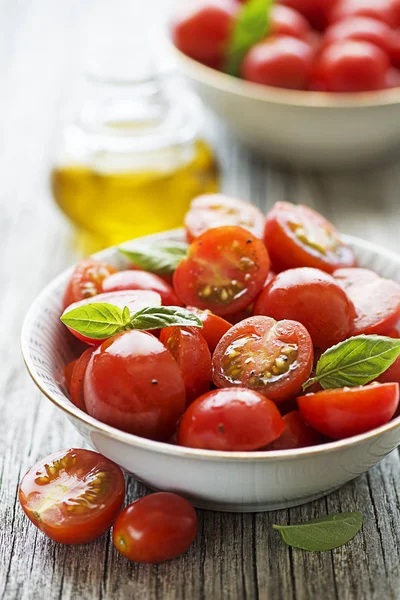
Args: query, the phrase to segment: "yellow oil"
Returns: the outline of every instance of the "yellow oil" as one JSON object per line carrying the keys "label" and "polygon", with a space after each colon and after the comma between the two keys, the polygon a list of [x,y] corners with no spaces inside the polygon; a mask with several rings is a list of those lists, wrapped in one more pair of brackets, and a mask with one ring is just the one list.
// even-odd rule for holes
{"label": "yellow oil", "polygon": [[218,191],[218,169],[211,148],[203,141],[196,141],[189,160],[167,171],[147,167],[143,170],[129,171],[100,170],[77,164],[67,164],[56,167],[52,172],[52,187],[55,200],[64,213],[72,220],[76,227],[78,250],[84,254],[92,253],[105,247],[123,242],[136,237],[182,226],[184,216],[192,199],[198,195]]}

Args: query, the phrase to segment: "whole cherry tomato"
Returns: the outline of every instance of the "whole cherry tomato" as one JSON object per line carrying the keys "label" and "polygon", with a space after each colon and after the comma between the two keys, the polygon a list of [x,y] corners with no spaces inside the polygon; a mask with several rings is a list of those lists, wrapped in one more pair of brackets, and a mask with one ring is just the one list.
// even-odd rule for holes
{"label": "whole cherry tomato", "polygon": [[388,383],[382,384],[374,383],[367,386],[351,388],[333,389],[321,391],[314,394],[308,394],[297,399],[299,409],[305,421],[322,434],[334,439],[342,439],[363,433],[387,423],[395,413],[399,402],[399,383]]}
{"label": "whole cherry tomato", "polygon": [[94,259],[89,258],[81,261],[76,265],[74,269],[64,294],[63,305],[64,309],[73,303],[92,297],[100,293],[102,289],[102,281],[111,274],[116,272],[115,268],[108,264]]}
{"label": "whole cherry tomato", "polygon": [[203,310],[192,307],[186,307],[187,309],[196,314],[203,324],[203,328],[199,329],[199,333],[203,336],[207,343],[211,354],[213,353],[219,341],[222,337],[232,326],[229,322],[208,310]]}
{"label": "whole cherry tomato", "polygon": [[305,327],[299,323],[287,320],[277,322],[269,317],[258,316],[247,319],[232,327],[223,337],[217,346],[213,356],[213,382],[219,387],[223,388],[233,386],[245,387],[256,391],[276,402],[284,401],[296,395],[300,390],[302,385],[308,378],[311,372],[313,361],[313,350],[311,338]]}
{"label": "whole cherry tomato", "polygon": [[386,78],[386,89],[388,89],[400,87],[400,70],[396,68],[390,68],[387,73]]}
{"label": "whole cherry tomato", "polygon": [[265,450],[281,450],[307,447],[321,444],[323,441],[322,435],[306,423],[298,410],[295,410],[283,416],[285,428],[280,437],[266,447]]}
{"label": "whole cherry tomato", "polygon": [[180,423],[178,433],[178,445],[211,450],[228,451],[249,451],[261,448],[280,436],[284,429],[284,422],[275,404],[270,400],[251,390],[239,387],[211,391],[194,401],[185,412]]}
{"label": "whole cherry tomato", "polygon": [[151,494],[137,500],[123,510],[116,520],[113,530],[113,543],[117,550],[124,556],[130,560],[143,563],[156,563],[173,559],[186,551],[195,539],[198,526],[196,511],[187,500],[173,493],[160,492]]}
{"label": "whole cherry tomato", "polygon": [[199,329],[195,327],[169,327],[161,330],[160,340],[171,353],[177,362],[181,372],[184,381],[186,394],[186,404],[190,404],[194,400],[202,394],[209,390],[212,378],[211,361],[211,355],[206,341],[201,334]]}
{"label": "whole cherry tomato", "polygon": [[391,28],[385,23],[372,18],[359,16],[353,16],[337,22],[332,25],[325,31],[323,39],[324,48],[325,47],[339,41],[348,39],[369,42],[379,47],[389,56],[391,52],[391,42],[393,34]]}
{"label": "whole cherry tomato", "polygon": [[269,256],[263,242],[241,227],[233,226],[225,226],[208,230],[196,239],[189,248],[188,257],[180,262],[174,274],[173,281],[175,292],[183,304],[203,309],[208,309],[220,316],[226,316],[242,310],[250,304],[262,288],[269,270]]}
{"label": "whole cherry tomato", "polygon": [[290,89],[304,90],[308,88],[313,62],[313,51],[310,45],[304,41],[293,37],[279,35],[269,37],[253,46],[245,56],[242,67],[242,76],[245,80],[256,83],[271,86]]}
{"label": "whole cherry tomato", "polygon": [[83,390],[85,372],[89,361],[95,348],[91,347],[84,351],[80,357],[75,363],[75,365],[71,375],[70,387],[69,389],[71,402],[80,409],[86,412],[84,397],[84,388]]}
{"label": "whole cherry tomato", "polygon": [[304,16],[315,29],[322,30],[326,27],[330,13],[338,0],[281,0],[282,3],[296,10]]}
{"label": "whole cherry tomato", "polygon": [[70,388],[72,373],[76,363],[77,363],[78,359],[75,359],[71,361],[64,367],[64,381],[68,392],[70,392]]}
{"label": "whole cherry tomato", "polygon": [[105,341],[94,352],[87,367],[84,382],[84,393],[85,403],[88,414],[113,427],[146,438],[165,441],[173,434],[178,420],[185,410],[185,391],[184,382],[178,365],[172,355],[159,340],[152,335],[142,331],[132,330],[124,332]]}
{"label": "whole cherry tomato", "polygon": [[390,42],[390,56],[392,64],[396,69],[390,73],[392,86],[390,87],[396,87],[398,84],[398,77],[396,77],[396,72],[398,76],[398,71],[400,68],[400,28],[392,31]]}
{"label": "whole cherry tomato", "polygon": [[83,449],[70,449],[65,451],[57,452],[41,460],[26,473],[21,482],[18,494],[19,500],[23,510],[29,519],[52,540],[65,544],[80,544],[89,542],[104,534],[112,525],[120,510],[124,501],[125,489],[124,477],[121,469],[115,464],[98,453]]}
{"label": "whole cherry tomato", "polygon": [[265,218],[262,212],[255,206],[241,200],[220,194],[206,194],[198,197],[193,200],[188,211],[185,216],[185,225],[187,237],[190,243],[207,230],[226,225],[235,225],[240,226],[249,231],[256,237],[262,238],[265,222]]}
{"label": "whole cherry tomato", "polygon": [[339,0],[330,13],[330,22],[340,21],[350,16],[360,16],[372,18],[383,22],[392,27],[395,26],[396,22],[395,11],[392,4],[393,0]]}
{"label": "whole cherry tomato", "polygon": [[161,296],[162,306],[175,306],[179,305],[179,301],[174,292],[171,286],[160,277],[155,274],[146,271],[136,270],[128,270],[118,272],[108,277],[102,282],[102,292],[109,293],[117,291],[140,290],[157,292]]}
{"label": "whole cherry tomato", "polygon": [[267,247],[275,270],[283,270],[295,267],[313,267],[321,269],[330,273],[338,267],[351,267],[355,265],[355,257],[353,251],[341,241],[339,234],[335,228],[320,214],[308,207],[301,205],[296,206],[287,202],[277,202],[267,216],[264,238],[265,243]]}
{"label": "whole cherry tomato", "polygon": [[311,32],[311,28],[306,18],[299,12],[288,6],[278,4],[274,4],[271,9],[270,15],[269,36],[281,35],[294,37],[299,39],[308,40]]}
{"label": "whole cherry tomato", "polygon": [[391,11],[392,15],[393,23],[394,27],[399,28],[400,28],[400,0],[390,0]]}
{"label": "whole cherry tomato", "polygon": [[302,323],[309,333],[315,346],[321,349],[325,349],[347,338],[352,331],[355,315],[355,310],[346,293],[332,276],[318,269],[306,268],[298,268],[281,272],[260,294],[255,304],[253,312],[256,315],[268,315],[278,320],[289,319]]}

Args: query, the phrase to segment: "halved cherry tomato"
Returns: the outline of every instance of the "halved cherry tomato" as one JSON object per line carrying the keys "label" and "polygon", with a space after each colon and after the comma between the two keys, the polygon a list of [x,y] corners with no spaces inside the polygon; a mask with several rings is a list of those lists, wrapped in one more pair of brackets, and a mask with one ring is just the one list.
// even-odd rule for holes
{"label": "halved cherry tomato", "polygon": [[307,424],[297,409],[282,416],[285,424],[285,429],[280,437],[266,447],[265,450],[281,450],[307,447],[321,444],[323,441],[321,434]]}
{"label": "halved cherry tomato", "polygon": [[186,398],[186,404],[189,404],[198,397],[209,390],[212,378],[211,361],[211,355],[206,341],[197,328],[193,327],[169,327],[161,330],[160,340],[171,353],[177,362],[181,372],[185,386]]}
{"label": "halved cherry tomato", "polygon": [[268,315],[278,320],[289,319],[302,323],[308,331],[315,346],[321,349],[325,349],[341,341],[350,335],[353,327],[355,312],[354,308],[346,293],[332,276],[318,269],[306,268],[297,268],[282,272],[260,293],[253,310],[254,315]]}
{"label": "halved cherry tomato", "polygon": [[345,290],[354,285],[362,285],[367,284],[380,278],[378,274],[372,270],[361,268],[342,268],[334,271],[332,275]]}
{"label": "halved cherry tomato", "polygon": [[71,402],[80,409],[86,412],[84,397],[84,388],[83,390],[85,372],[89,361],[95,348],[91,347],[85,350],[77,361],[72,372],[70,387],[69,389]]}
{"label": "halved cherry tomato", "polygon": [[125,488],[123,472],[117,465],[98,453],[83,449],[70,449],[65,451],[57,452],[41,460],[26,473],[21,482],[18,495],[22,509],[33,524],[54,541],[65,544],[79,544],[89,542],[104,534],[112,525],[124,502]]}
{"label": "halved cherry tomato", "polygon": [[389,337],[396,339],[400,338],[400,332],[398,328],[394,328],[390,330],[386,335]]}
{"label": "halved cherry tomato", "polygon": [[353,16],[337,22],[330,26],[325,32],[323,38],[323,43],[324,47],[341,40],[347,39],[370,42],[381,48],[386,54],[390,55],[391,49],[392,30],[388,25],[381,21],[372,18],[359,16]]}
{"label": "halved cherry tomato", "polygon": [[393,364],[383,373],[376,380],[381,383],[386,383],[395,382],[400,383],[400,355]]}
{"label": "halved cherry tomato", "polygon": [[177,423],[185,408],[185,391],[183,379],[178,365],[172,355],[159,340],[147,332],[131,330],[117,335],[107,340],[95,349],[87,367],[84,382],[84,392],[85,404],[88,414],[101,421],[119,429],[142,437],[166,441],[173,433]]}
{"label": "halved cherry tomato", "polygon": [[321,269],[330,273],[340,267],[351,267],[355,265],[355,257],[353,251],[341,241],[339,234],[335,228],[321,215],[310,208],[302,205],[296,206],[287,202],[277,202],[268,214],[264,235],[264,240],[269,252],[274,269],[279,271],[296,267],[313,267]]}
{"label": "halved cherry tomato", "polygon": [[284,422],[275,404],[267,398],[251,390],[237,387],[211,391],[197,399],[188,407],[181,420],[178,432],[178,445],[204,449],[224,451],[249,451],[261,448],[280,436],[284,429]]}
{"label": "halved cherry tomato", "polygon": [[170,285],[157,275],[143,270],[124,270],[116,273],[106,278],[102,284],[102,290],[105,294],[117,291],[140,290],[157,292],[161,296],[162,306],[175,306],[179,305],[179,301]]}
{"label": "halved cherry tomato", "polygon": [[333,8],[329,17],[330,22],[337,22],[351,16],[360,16],[372,18],[385,23],[391,27],[395,26],[395,16],[392,4],[392,0],[339,0]]}
{"label": "halved cherry tomato", "polygon": [[157,563],[175,558],[187,550],[196,537],[198,525],[196,512],[187,500],[173,493],[161,492],[151,494],[137,500],[123,510],[116,520],[113,530],[113,542],[116,549],[124,556],[130,560],[143,563]]}
{"label": "halved cherry tomato", "polygon": [[323,30],[328,22],[329,15],[337,0],[281,0],[282,3],[296,10],[304,16],[315,29],[319,30]]}
{"label": "halved cherry tomato", "polygon": [[[127,306],[132,314],[149,306],[161,306],[161,297],[157,292],[140,290],[130,291],[119,291],[99,294],[93,297],[75,303],[69,306],[65,309],[64,314],[78,307],[94,303],[107,303],[117,306],[122,309]],[[85,336],[69,327],[69,329],[73,335],[85,343],[91,345],[97,345],[101,343],[101,340],[96,339]]]}
{"label": "halved cherry tomato", "polygon": [[271,9],[270,16],[269,35],[283,35],[305,40],[309,39],[311,28],[306,18],[301,13],[294,9],[284,5],[274,4]]}
{"label": "halved cherry tomato", "polygon": [[174,274],[173,281],[176,294],[184,304],[210,310],[216,314],[222,316],[233,314],[247,307],[262,288],[269,270],[269,258],[263,242],[241,227],[233,226],[225,226],[209,230],[204,233],[193,242],[189,248],[188,257],[180,262]]}
{"label": "halved cherry tomato", "polygon": [[75,267],[72,274],[64,294],[63,305],[64,309],[73,303],[92,297],[100,293],[102,289],[102,281],[110,275],[116,272],[115,268],[104,262],[89,258],[80,261]]}
{"label": "halved cherry tomato", "polygon": [[185,225],[187,237],[189,242],[193,241],[206,231],[212,228],[228,225],[235,225],[240,226],[249,231],[258,238],[262,238],[265,222],[265,218],[262,212],[255,206],[247,202],[221,194],[206,194],[198,197],[193,200],[188,211],[185,216]]}
{"label": "halved cherry tomato", "polygon": [[304,419],[319,432],[333,439],[340,439],[363,433],[387,423],[395,413],[399,402],[399,383],[388,383],[382,384],[374,383],[367,386],[361,387],[326,390],[313,394],[308,394],[297,399],[299,409]]}
{"label": "halved cherry tomato", "polygon": [[219,341],[222,337],[231,327],[231,323],[207,310],[203,310],[193,307],[185,307],[196,315],[203,322],[203,328],[199,329],[199,333],[203,336],[207,343],[211,354],[213,353]]}
{"label": "halved cherry tomato", "polygon": [[70,391],[71,379],[72,373],[76,363],[77,363],[78,359],[75,359],[71,361],[64,367],[64,382],[69,393]]}
{"label": "halved cherry tomato", "polygon": [[302,385],[308,378],[311,372],[313,361],[313,350],[311,338],[305,327],[299,323],[287,320],[277,322],[270,317],[257,316],[245,320],[232,327],[223,337],[217,346],[213,356],[213,382],[219,387],[223,388],[233,386],[245,387],[256,391],[276,402],[287,400],[298,393]]}

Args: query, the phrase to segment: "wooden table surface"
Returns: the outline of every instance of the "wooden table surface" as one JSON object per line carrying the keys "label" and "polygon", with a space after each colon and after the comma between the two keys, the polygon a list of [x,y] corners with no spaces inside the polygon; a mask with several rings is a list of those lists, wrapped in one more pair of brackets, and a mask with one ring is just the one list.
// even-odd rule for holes
{"label": "wooden table surface", "polygon": [[[199,534],[192,548],[182,558],[157,566],[130,564],[116,553],[108,536],[84,547],[63,547],[48,540],[25,519],[17,500],[17,484],[25,471],[41,457],[59,449],[81,445],[81,439],[64,416],[38,392],[25,370],[19,347],[19,331],[28,306],[44,285],[75,259],[69,244],[69,226],[54,207],[48,185],[48,175],[60,130],[60,114],[73,86],[85,40],[85,25],[90,4],[82,0],[0,0],[0,321],[1,325],[0,414],[0,594],[2,599],[160,599],[165,600],[320,599],[359,600],[400,598],[400,482],[398,450],[392,453],[381,464],[330,496],[298,508],[261,514],[228,514],[199,511]],[[324,175],[316,172],[302,173],[291,169],[275,168],[236,143],[216,122],[209,121],[212,138],[223,168],[223,190],[252,201],[264,209],[279,199],[307,203],[322,212],[345,232],[372,240],[394,250],[399,250],[400,207],[399,202],[400,174],[399,164],[353,173]],[[361,510],[366,520],[362,531],[349,545],[331,552],[313,554],[289,549],[271,528],[272,523],[293,523],[331,512]],[[145,491],[131,478],[128,485],[128,500],[132,500]]]}

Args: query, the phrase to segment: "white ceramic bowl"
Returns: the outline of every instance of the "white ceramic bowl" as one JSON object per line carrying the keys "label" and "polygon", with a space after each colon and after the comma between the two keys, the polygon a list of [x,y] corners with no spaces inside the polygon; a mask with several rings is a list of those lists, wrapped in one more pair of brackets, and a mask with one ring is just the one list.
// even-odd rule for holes
{"label": "white ceramic bowl", "polygon": [[[187,497],[198,507],[229,511],[257,511],[277,509],[301,504],[324,495],[366,471],[400,444],[400,417],[373,431],[344,440],[306,449],[265,452],[222,452],[191,449],[144,439],[103,424],[77,408],[69,401],[63,381],[63,368],[66,363],[76,357],[76,341],[59,320],[63,293],[71,272],[69,268],[47,286],[33,303],[25,319],[22,331],[22,351],[27,368],[38,387],[57,407],[63,410],[88,444],[118,464],[153,489],[176,491]],[[345,237],[358,256],[361,265],[374,269],[384,276],[400,281],[400,257],[375,245],[350,237]],[[96,255],[120,268],[126,263],[115,248],[110,248]],[[182,239],[182,231],[149,236],[154,239],[167,238]]]}
{"label": "white ceramic bowl", "polygon": [[278,161],[308,167],[335,168],[349,168],[386,160],[400,149],[400,88],[367,93],[339,94],[288,90],[246,82],[202,65],[177,50],[167,38],[164,45],[188,81],[204,102],[247,145]]}

